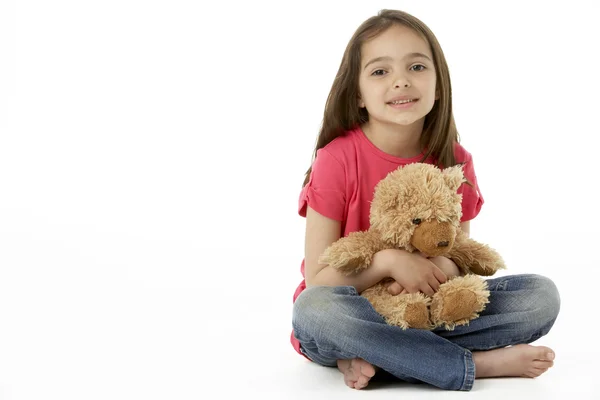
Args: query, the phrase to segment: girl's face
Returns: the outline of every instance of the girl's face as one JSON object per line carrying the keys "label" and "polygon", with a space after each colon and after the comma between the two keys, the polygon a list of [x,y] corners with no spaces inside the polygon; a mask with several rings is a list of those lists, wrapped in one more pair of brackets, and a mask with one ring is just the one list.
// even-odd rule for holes
{"label": "girl's face", "polygon": [[436,97],[436,75],[433,62],[433,58],[428,43],[411,29],[400,25],[394,25],[375,38],[363,43],[361,50],[362,54],[359,81],[359,90],[360,94],[359,105],[367,109],[370,121],[387,124],[410,125],[423,119],[433,107]]}

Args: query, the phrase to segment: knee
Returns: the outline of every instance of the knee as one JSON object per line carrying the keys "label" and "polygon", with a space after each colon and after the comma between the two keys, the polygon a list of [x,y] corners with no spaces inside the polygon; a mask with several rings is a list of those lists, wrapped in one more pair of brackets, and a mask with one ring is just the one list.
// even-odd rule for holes
{"label": "knee", "polygon": [[558,288],[552,280],[546,277],[536,275],[534,278],[534,289],[531,293],[531,305],[535,313],[535,318],[544,324],[553,323],[558,316],[560,309],[561,302]]}
{"label": "knee", "polygon": [[292,325],[296,336],[303,336],[313,338],[334,326],[338,326],[348,319],[347,314],[352,312],[353,308],[350,305],[351,301],[351,297],[358,297],[356,290],[352,287],[338,287],[316,286],[305,289],[298,297],[294,303],[293,310]]}
{"label": "knee", "polygon": [[333,287],[319,286],[307,288],[300,294],[294,303],[293,308],[293,320],[296,321],[300,319],[313,318],[318,315],[320,315],[329,308],[331,307],[332,293]]}
{"label": "knee", "polygon": [[293,310],[293,321],[309,319],[313,322],[317,319],[323,318],[330,314],[336,314],[340,311],[334,309],[339,307],[340,295],[356,295],[357,293],[353,287],[343,287],[313,286],[305,289],[298,297],[294,303]]}

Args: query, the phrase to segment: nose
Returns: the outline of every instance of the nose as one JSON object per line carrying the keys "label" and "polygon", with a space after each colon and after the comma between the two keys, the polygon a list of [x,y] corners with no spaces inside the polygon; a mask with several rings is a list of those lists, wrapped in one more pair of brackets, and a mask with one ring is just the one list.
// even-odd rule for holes
{"label": "nose", "polygon": [[398,81],[400,82],[396,82],[394,87],[397,88],[403,87],[406,88],[410,87],[410,83],[409,85],[408,81]]}
{"label": "nose", "polygon": [[401,76],[397,78],[394,84],[395,89],[396,88],[398,88],[402,87],[407,88],[411,86],[409,81],[405,76]]}
{"label": "nose", "polygon": [[449,241],[440,241],[442,242],[438,242],[437,246],[440,247],[448,247],[449,243]]}

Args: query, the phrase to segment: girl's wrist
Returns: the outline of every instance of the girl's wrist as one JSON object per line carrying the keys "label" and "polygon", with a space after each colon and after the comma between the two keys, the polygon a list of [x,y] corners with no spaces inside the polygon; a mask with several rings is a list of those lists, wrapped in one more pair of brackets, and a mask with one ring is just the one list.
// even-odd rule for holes
{"label": "girl's wrist", "polygon": [[396,249],[385,249],[376,253],[373,258],[372,266],[380,270],[384,277],[391,277],[391,270],[393,266],[398,264],[398,260],[403,257],[410,256],[410,253],[404,250]]}

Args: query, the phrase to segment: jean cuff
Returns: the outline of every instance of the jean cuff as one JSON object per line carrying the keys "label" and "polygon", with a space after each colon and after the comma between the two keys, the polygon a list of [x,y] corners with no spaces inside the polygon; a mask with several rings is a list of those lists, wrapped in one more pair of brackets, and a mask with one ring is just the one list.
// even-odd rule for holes
{"label": "jean cuff", "polygon": [[459,390],[464,391],[470,391],[473,386],[475,378],[475,366],[474,362],[472,358],[472,353],[468,350],[466,350],[464,356],[465,374],[462,386]]}

